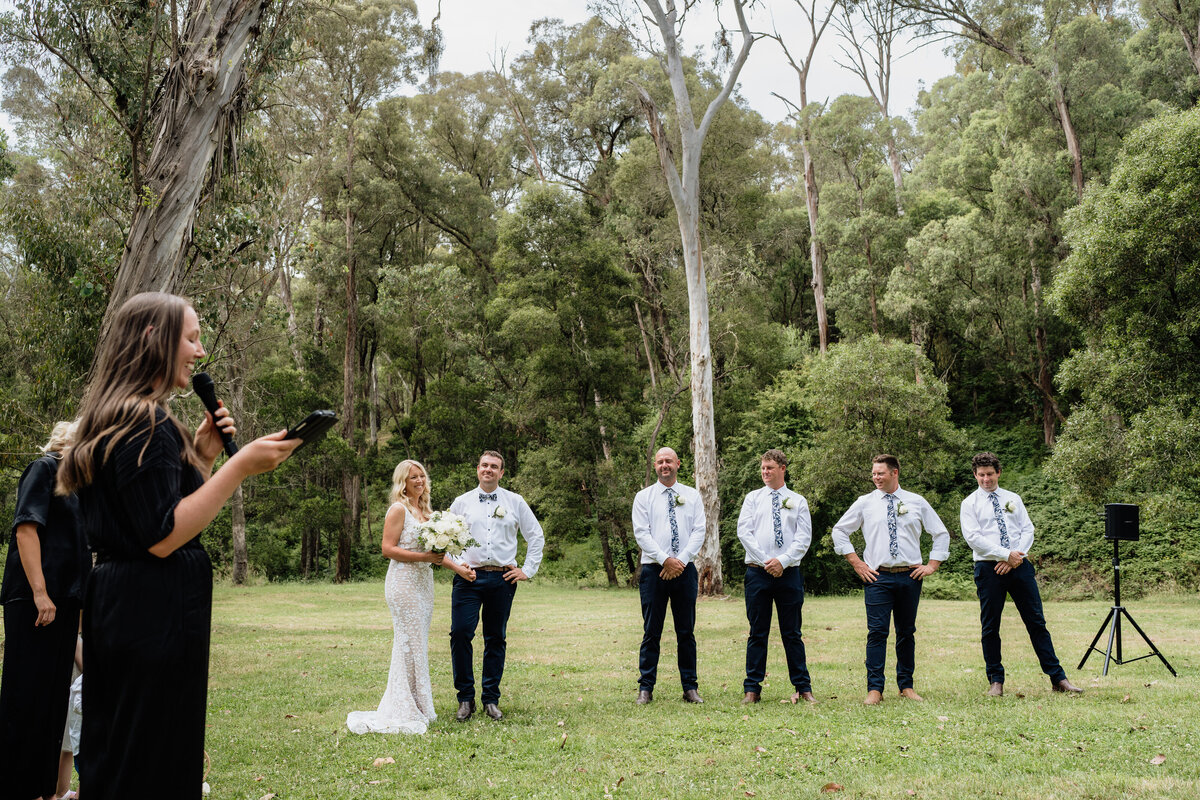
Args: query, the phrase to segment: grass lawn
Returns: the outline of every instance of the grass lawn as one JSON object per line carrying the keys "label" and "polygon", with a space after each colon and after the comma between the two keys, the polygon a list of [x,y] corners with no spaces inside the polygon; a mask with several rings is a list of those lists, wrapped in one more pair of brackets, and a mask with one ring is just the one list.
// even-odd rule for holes
{"label": "grass lawn", "polygon": [[[1095,654],[1081,673],[1074,668],[1108,608],[1101,602],[1048,605],[1050,629],[1070,678],[1087,690],[1082,698],[1052,695],[1013,608],[1006,615],[1006,697],[987,699],[975,603],[926,600],[918,617],[916,686],[926,703],[901,701],[890,683],[882,707],[863,708],[865,620],[861,597],[811,598],[805,605],[805,636],[817,707],[780,704],[790,692],[780,644],[773,640],[763,704],[741,706],[746,626],[741,599],[702,600],[698,612],[701,707],[681,702],[669,617],[655,702],[643,708],[635,705],[640,616],[637,593],[526,584],[519,589],[511,620],[500,724],[479,715],[457,724],[449,655],[449,583],[438,582],[430,657],[438,719],[424,737],[349,734],[343,724],[348,711],[375,708],[383,691],[391,646],[390,619],[379,582],[338,586],[299,584],[216,590],[207,746],[213,798],[393,798],[398,797],[767,798],[828,796],[850,798],[1200,798],[1200,680],[1200,599],[1163,597],[1134,602],[1130,609],[1181,674],[1173,679],[1156,658],[1113,668],[1105,679]],[[1133,630],[1128,632],[1126,656],[1144,652]]]}

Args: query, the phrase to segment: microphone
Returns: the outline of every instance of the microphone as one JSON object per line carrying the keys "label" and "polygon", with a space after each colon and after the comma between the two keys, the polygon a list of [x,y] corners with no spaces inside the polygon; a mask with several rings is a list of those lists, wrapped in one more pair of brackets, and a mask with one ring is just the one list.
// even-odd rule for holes
{"label": "microphone", "polygon": [[[193,375],[192,381],[193,389],[208,411],[216,418],[216,413],[219,407],[214,388],[214,381],[208,373],[202,371]],[[227,456],[232,456],[238,452],[238,447],[234,441],[233,436],[218,427]]]}

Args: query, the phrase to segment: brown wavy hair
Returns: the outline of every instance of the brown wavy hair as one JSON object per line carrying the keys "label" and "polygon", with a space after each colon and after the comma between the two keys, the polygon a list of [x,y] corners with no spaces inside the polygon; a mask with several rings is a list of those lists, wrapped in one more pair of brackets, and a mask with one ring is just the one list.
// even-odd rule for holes
{"label": "brown wavy hair", "polygon": [[148,420],[153,438],[157,412],[161,410],[177,429],[184,444],[183,459],[200,468],[199,459],[193,446],[191,434],[171,412],[167,402],[175,389],[173,378],[179,369],[178,355],[187,301],[175,295],[158,292],[148,292],[134,295],[118,310],[98,357],[92,380],[84,396],[74,443],[65,453],[57,475],[57,493],[67,495],[93,483],[97,466],[102,466],[120,442]]}

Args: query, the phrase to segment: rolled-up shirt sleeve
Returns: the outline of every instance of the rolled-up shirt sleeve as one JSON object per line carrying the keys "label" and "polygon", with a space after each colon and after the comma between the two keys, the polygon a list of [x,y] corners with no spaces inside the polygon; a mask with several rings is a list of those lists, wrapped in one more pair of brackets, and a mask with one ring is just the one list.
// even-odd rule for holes
{"label": "rolled-up shirt sleeve", "polygon": [[858,498],[833,527],[831,535],[835,553],[843,556],[856,552],[850,540],[850,535],[861,528],[863,523],[862,501]]}

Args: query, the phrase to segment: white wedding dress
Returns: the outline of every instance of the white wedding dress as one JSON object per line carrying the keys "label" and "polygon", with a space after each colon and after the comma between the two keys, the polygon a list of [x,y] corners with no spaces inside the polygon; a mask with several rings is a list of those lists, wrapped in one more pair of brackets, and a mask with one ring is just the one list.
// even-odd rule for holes
{"label": "white wedding dress", "polygon": [[[424,734],[429,723],[435,719],[428,662],[428,640],[432,617],[434,592],[432,565],[426,562],[401,562],[392,560],[387,573],[384,594],[393,619],[394,640],[386,690],[376,711],[357,711],[349,713],[346,725],[355,734],[375,733],[401,733]],[[418,550],[419,524],[409,510],[398,544],[401,549]]]}

